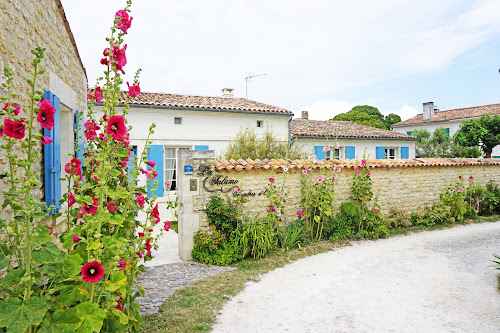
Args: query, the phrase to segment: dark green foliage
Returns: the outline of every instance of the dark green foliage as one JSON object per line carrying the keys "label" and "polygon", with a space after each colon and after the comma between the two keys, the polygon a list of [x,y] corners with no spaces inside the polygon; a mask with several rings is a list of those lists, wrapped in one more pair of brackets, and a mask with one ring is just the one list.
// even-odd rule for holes
{"label": "dark green foliage", "polygon": [[201,231],[194,235],[194,246],[192,253],[193,260],[203,263],[224,266],[229,265],[242,259],[240,247],[236,241],[232,240],[228,240],[224,234],[216,230],[212,230],[212,233]]}
{"label": "dark green foliage", "polygon": [[396,123],[401,121],[400,116],[392,113],[385,117],[383,116],[377,108],[366,105],[362,106],[357,106],[353,107],[350,111],[336,115],[336,116],[330,120],[341,121],[349,121],[363,125],[379,128],[383,129],[390,130],[392,125]]}
{"label": "dark green foliage", "polygon": [[287,251],[293,248],[297,247],[301,247],[305,243],[304,230],[304,221],[300,218],[296,220],[281,228],[278,228],[277,233],[278,235],[279,245],[283,250]]}
{"label": "dark green foliage", "polygon": [[416,143],[416,158],[424,157],[449,158],[455,157],[474,158],[481,156],[481,152],[478,146],[467,147],[463,147],[454,142],[443,127],[439,127],[431,135],[429,131],[425,129],[418,129],[414,131],[412,135],[420,138],[420,141]]}
{"label": "dark green foliage", "polygon": [[488,115],[483,115],[479,120],[465,120],[460,126],[459,130],[454,137],[455,142],[464,147],[480,146],[486,158],[491,158],[492,149],[496,146],[500,144],[500,116],[495,114],[492,118]]}
{"label": "dark green foliage", "polygon": [[489,181],[486,186],[486,190],[484,194],[484,200],[480,202],[479,209],[479,213],[483,215],[487,215],[498,214],[500,213],[500,187],[493,181]]}
{"label": "dark green foliage", "polygon": [[348,239],[352,237],[353,235],[354,228],[350,221],[343,219],[341,213],[335,215],[333,219],[325,223],[324,230],[324,237],[333,240]]}
{"label": "dark green foliage", "polygon": [[410,216],[407,211],[401,209],[397,209],[393,207],[391,207],[389,211],[389,214],[385,217],[385,221],[387,225],[391,228],[393,228],[397,229],[409,227],[412,225],[412,220],[411,222]]}
{"label": "dark green foliage", "polygon": [[234,233],[237,228],[240,221],[239,217],[241,213],[241,200],[232,200],[229,198],[225,199],[219,196],[211,196],[209,201],[206,205],[205,211],[207,215],[209,222],[215,226],[216,230],[228,236]]}
{"label": "dark green foliage", "polygon": [[274,226],[274,223],[270,223],[266,220],[250,219],[242,224],[237,232],[237,238],[241,248],[241,252],[243,257],[261,258],[275,249],[278,244],[278,239],[277,232]]}
{"label": "dark green foliage", "polygon": [[360,227],[362,222],[363,214],[361,207],[352,202],[345,202],[341,204],[337,218],[344,221],[343,224],[347,226],[354,234],[358,231]]}

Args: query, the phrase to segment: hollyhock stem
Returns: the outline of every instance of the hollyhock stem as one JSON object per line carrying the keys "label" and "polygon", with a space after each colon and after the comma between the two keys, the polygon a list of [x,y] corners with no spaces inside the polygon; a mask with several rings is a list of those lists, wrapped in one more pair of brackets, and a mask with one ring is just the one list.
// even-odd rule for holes
{"label": "hollyhock stem", "polygon": [[90,299],[90,302],[93,303],[94,296],[95,290],[95,284],[97,283],[91,283]]}

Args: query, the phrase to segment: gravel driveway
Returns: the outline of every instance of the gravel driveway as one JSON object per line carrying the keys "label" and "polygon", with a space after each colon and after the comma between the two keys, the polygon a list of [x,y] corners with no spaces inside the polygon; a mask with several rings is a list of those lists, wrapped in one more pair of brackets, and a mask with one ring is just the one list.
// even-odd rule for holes
{"label": "gravel driveway", "polygon": [[249,284],[245,290],[226,304],[218,316],[212,332],[398,332],[472,332],[476,333],[500,332],[500,294],[497,290],[496,270],[490,267],[493,253],[500,253],[500,222],[456,226],[450,229],[421,233],[381,240],[357,243],[353,246],[306,258],[264,275],[259,282]]}

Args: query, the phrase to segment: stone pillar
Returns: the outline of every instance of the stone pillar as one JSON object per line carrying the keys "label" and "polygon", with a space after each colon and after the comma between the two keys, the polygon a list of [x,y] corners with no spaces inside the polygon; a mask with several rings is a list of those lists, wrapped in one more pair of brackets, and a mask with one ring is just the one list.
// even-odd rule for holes
{"label": "stone pillar", "polygon": [[198,170],[200,165],[204,164],[212,166],[215,158],[215,150],[179,150],[178,159],[178,173],[177,177],[178,185],[178,224],[179,231],[178,235],[179,243],[179,255],[182,260],[192,260],[191,253],[194,244],[193,239],[194,235],[200,228],[200,219],[204,219],[204,213],[203,211],[205,203],[201,181],[203,179],[199,174]]}

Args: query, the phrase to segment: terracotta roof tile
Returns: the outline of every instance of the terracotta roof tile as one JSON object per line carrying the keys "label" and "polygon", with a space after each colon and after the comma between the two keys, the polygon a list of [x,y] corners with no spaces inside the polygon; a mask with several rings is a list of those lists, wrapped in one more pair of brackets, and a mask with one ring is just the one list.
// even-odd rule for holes
{"label": "terracotta roof tile", "polygon": [[[161,93],[143,92],[139,95],[130,99],[129,105],[157,106],[164,107],[183,108],[203,110],[224,110],[240,112],[277,113],[282,114],[293,115],[292,111],[282,108],[243,98],[236,97],[201,96]],[[122,91],[120,99],[120,104],[124,104],[128,96],[128,91]]]}
{"label": "terracotta roof tile", "polygon": [[293,136],[300,137],[308,137],[351,138],[392,139],[402,139],[418,141],[418,138],[401,133],[391,131],[358,124],[348,121],[312,120],[300,119],[293,119],[291,123],[291,132]]}
{"label": "terracotta roof tile", "polygon": [[[272,169],[279,170],[287,167],[291,169],[295,168],[299,170],[306,169],[330,169],[338,166],[349,169],[360,165],[360,161],[354,160],[288,160],[276,160],[272,159],[265,162],[252,164],[248,163],[244,165],[239,162],[244,160],[235,161],[234,165],[224,160],[215,161],[215,168],[219,171],[228,171],[235,170],[240,171],[244,170],[248,171],[254,169],[258,169],[262,168],[266,170]],[[368,166],[372,168],[411,167],[425,167],[448,166],[492,165],[500,165],[500,158],[446,158],[441,159],[435,158],[418,158],[416,159],[367,159]]]}
{"label": "terracotta roof tile", "polygon": [[500,104],[492,104],[488,105],[455,109],[440,111],[436,111],[433,118],[429,120],[423,120],[423,114],[419,114],[411,118],[401,122],[394,124],[393,127],[398,127],[408,125],[418,124],[422,124],[447,121],[454,120],[474,118],[478,118],[486,114],[493,115],[500,115]]}

